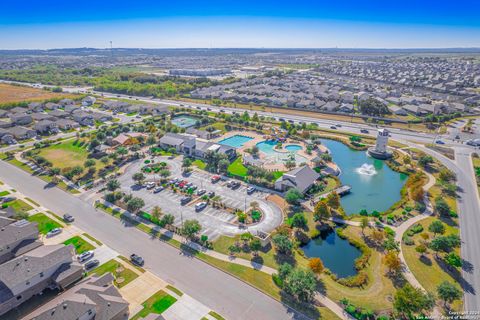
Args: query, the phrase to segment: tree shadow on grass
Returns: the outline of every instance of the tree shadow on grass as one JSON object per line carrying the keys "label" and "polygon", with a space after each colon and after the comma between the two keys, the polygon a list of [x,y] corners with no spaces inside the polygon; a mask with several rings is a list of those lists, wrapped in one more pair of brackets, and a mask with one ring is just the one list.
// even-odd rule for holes
{"label": "tree shadow on grass", "polygon": [[462,276],[460,271],[457,269],[447,264],[444,260],[439,257],[436,257],[435,259],[437,263],[442,270],[448,274],[458,282],[462,288],[464,292],[470,293],[472,294],[476,294],[476,291],[474,287]]}
{"label": "tree shadow on grass", "polygon": [[280,293],[281,297],[280,298],[283,303],[288,306],[288,311],[293,315],[293,319],[303,320],[308,318],[313,319],[321,319],[321,315],[317,308],[321,306],[316,300],[307,303],[305,302],[301,302],[282,290]]}
{"label": "tree shadow on grass", "polygon": [[419,257],[420,262],[421,262],[427,266],[432,266],[432,260],[427,256],[423,255]]}
{"label": "tree shadow on grass", "polygon": [[274,257],[278,265],[283,265],[281,264],[287,263],[293,266],[294,266],[298,263],[297,262],[294,257],[293,254],[289,255],[278,253],[276,253]]}

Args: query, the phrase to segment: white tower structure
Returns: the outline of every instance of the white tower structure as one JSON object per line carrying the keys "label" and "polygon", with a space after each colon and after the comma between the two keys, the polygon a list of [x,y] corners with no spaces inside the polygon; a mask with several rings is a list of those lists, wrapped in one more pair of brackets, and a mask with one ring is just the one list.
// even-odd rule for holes
{"label": "white tower structure", "polygon": [[383,128],[378,130],[375,148],[375,151],[379,153],[386,153],[387,151],[388,139],[389,135],[389,131],[386,129]]}

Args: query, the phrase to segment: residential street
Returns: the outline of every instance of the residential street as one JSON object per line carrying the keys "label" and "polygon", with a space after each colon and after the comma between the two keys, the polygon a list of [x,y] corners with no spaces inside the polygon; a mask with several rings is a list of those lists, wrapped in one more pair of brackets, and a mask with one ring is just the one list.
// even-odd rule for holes
{"label": "residential street", "polygon": [[87,232],[124,256],[128,256],[134,252],[144,257],[146,261],[146,269],[166,280],[204,304],[230,319],[288,319],[299,318],[303,316],[293,313],[285,306],[248,285],[221,271],[197,259],[181,255],[179,250],[156,239],[152,239],[146,234],[133,227],[124,226],[119,220],[95,209],[80,199],[57,188],[45,189],[45,182],[30,175],[22,170],[0,160],[0,179],[29,197],[60,215],[68,212],[75,217],[75,225]]}

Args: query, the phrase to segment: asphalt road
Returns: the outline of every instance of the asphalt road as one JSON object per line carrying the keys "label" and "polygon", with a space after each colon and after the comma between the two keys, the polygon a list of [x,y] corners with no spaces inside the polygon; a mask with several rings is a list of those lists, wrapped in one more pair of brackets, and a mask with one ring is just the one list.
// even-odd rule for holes
{"label": "asphalt road", "polygon": [[180,254],[180,251],[171,246],[151,237],[133,227],[124,225],[117,219],[95,209],[80,199],[57,188],[45,188],[45,182],[3,161],[0,161],[0,179],[19,191],[60,215],[68,212],[76,218],[74,224],[123,255],[128,256],[134,252],[146,258],[146,268],[157,275],[229,319],[263,319],[267,320],[290,319],[301,319],[300,315],[292,313],[287,307],[257,290],[229,275],[197,259]]}

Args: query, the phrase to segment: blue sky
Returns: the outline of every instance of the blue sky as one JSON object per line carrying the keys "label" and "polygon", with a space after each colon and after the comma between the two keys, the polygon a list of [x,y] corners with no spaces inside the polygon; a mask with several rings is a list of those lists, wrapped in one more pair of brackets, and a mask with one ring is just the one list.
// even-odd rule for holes
{"label": "blue sky", "polygon": [[118,0],[48,1],[5,1],[0,12],[0,49],[30,48],[107,47],[111,39],[116,47],[172,48],[179,47],[288,47],[400,48],[471,47],[480,47],[480,1],[466,0],[448,1],[412,0],[394,1],[362,0],[325,1],[321,0],[269,1],[233,0],[215,1],[156,1],[140,0],[132,1]]}

